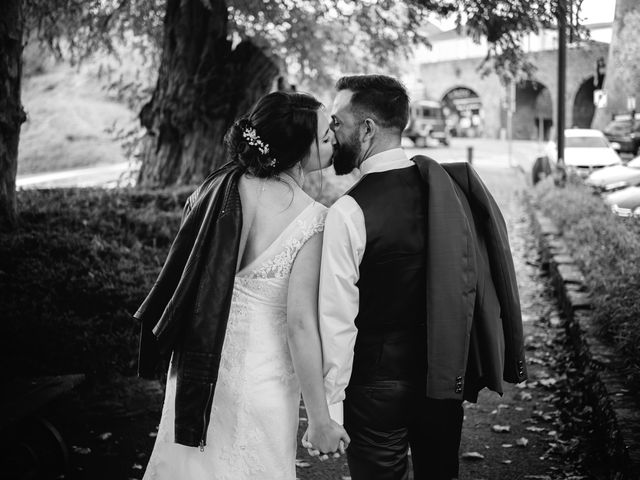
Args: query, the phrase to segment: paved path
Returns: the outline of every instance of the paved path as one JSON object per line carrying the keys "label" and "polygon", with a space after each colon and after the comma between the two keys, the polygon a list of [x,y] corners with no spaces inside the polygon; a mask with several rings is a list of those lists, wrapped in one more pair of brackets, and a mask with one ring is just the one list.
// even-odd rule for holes
{"label": "paved path", "polygon": [[67,170],[22,176],[17,176],[16,183],[17,188],[57,188],[80,187],[107,187],[128,186],[128,182],[133,174],[130,174],[130,162],[121,162],[116,164],[102,165],[79,169]]}
{"label": "paved path", "polygon": [[[516,386],[507,384],[503,397],[485,390],[481,394],[477,404],[466,403],[461,456],[460,480],[530,480],[583,479],[588,478],[573,474],[574,467],[565,463],[551,452],[564,442],[557,434],[562,430],[559,413],[553,402],[556,379],[550,359],[557,355],[556,337],[561,337],[559,314],[540,274],[530,222],[522,201],[522,190],[526,185],[519,170],[508,168],[507,155],[485,156],[487,151],[497,150],[497,145],[485,143],[478,149],[482,154],[475,165],[499,204],[507,222],[520,291],[527,349],[527,361],[530,379],[524,384]],[[321,479],[350,479],[345,458],[331,459],[323,463],[308,457],[303,449],[299,449],[299,461],[298,476],[300,480]],[[427,149],[426,154],[443,161],[455,161],[455,156],[464,150],[463,145],[449,149]],[[530,149],[531,145],[520,145],[521,150]]]}

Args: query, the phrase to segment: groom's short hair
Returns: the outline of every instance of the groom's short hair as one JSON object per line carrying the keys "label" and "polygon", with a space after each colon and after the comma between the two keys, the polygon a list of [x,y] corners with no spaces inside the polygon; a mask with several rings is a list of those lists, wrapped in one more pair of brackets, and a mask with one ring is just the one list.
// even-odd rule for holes
{"label": "groom's short hair", "polygon": [[401,133],[407,125],[409,114],[409,97],[406,89],[400,81],[392,77],[383,75],[354,75],[340,78],[336,84],[336,90],[349,90],[354,92],[350,102],[355,114],[362,118],[371,117],[384,128],[398,129]]}

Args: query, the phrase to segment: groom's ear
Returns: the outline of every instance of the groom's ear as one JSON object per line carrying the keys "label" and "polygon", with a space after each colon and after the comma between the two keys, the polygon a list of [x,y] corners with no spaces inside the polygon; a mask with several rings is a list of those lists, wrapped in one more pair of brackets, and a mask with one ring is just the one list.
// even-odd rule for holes
{"label": "groom's ear", "polygon": [[370,118],[366,118],[362,124],[361,129],[361,137],[363,142],[372,140],[378,130],[378,126],[374,120]]}

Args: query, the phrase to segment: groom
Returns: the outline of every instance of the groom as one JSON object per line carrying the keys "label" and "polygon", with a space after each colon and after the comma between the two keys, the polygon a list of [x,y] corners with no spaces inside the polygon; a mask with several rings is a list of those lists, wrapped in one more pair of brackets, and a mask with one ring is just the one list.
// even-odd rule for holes
{"label": "groom", "polygon": [[525,378],[520,309],[505,225],[495,203],[473,170],[465,164],[448,170],[426,157],[409,158],[401,146],[401,134],[408,121],[409,101],[405,88],[394,78],[378,75],[345,76],[339,80],[331,117],[331,128],[335,134],[334,169],[341,175],[358,168],[363,178],[330,208],[325,223],[320,286],[319,308],[324,360],[325,385],[333,419],[344,425],[352,440],[346,454],[353,480],[407,480],[409,473],[409,446],[415,479],[450,480],[458,477],[458,455],[463,417],[462,398],[476,401],[478,392],[485,385],[501,393],[501,379],[518,382]]}

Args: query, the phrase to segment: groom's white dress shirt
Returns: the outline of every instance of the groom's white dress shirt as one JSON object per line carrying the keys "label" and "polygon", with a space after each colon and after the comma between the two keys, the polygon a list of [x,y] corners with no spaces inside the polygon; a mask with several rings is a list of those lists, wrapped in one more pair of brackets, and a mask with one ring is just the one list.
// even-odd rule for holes
{"label": "groom's white dress shirt", "polygon": [[[338,423],[343,424],[343,411],[342,404],[352,371],[354,348],[357,332],[355,320],[359,310],[359,291],[356,285],[359,279],[359,267],[364,254],[366,243],[366,232],[364,214],[355,200],[348,194],[337,200],[329,209],[325,222],[319,292],[319,320],[323,354],[325,388],[331,417]],[[402,148],[395,148],[371,156],[361,164],[360,169],[363,176],[372,173],[404,168],[414,165]]]}

